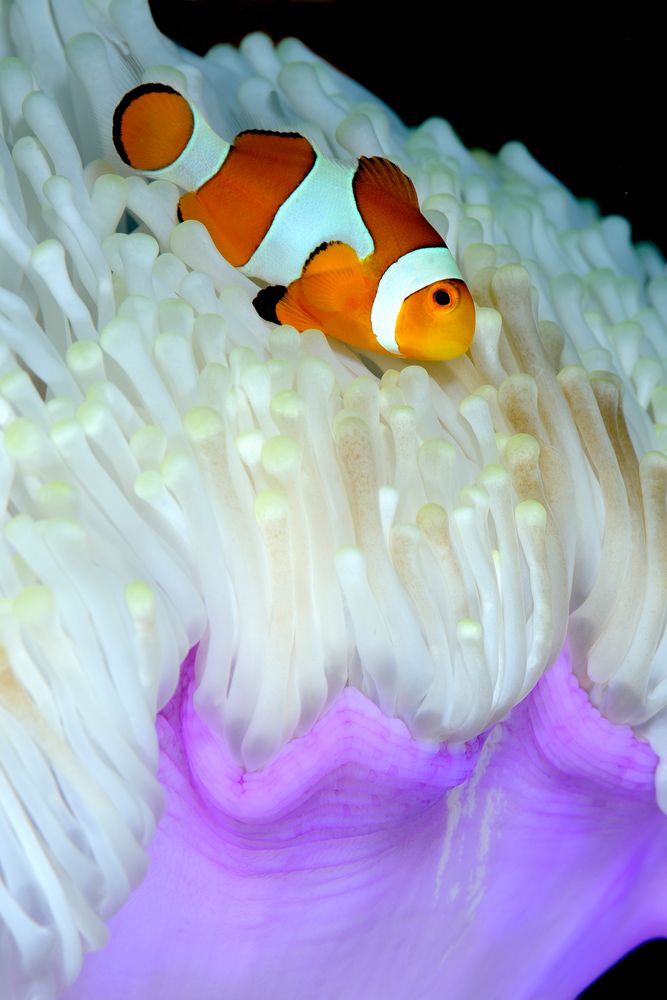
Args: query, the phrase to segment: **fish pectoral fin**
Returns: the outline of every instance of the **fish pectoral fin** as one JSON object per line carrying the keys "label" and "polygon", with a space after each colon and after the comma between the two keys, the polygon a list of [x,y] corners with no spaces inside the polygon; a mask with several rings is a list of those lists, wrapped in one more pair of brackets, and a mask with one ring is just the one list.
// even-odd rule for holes
{"label": "fish pectoral fin", "polygon": [[359,267],[340,269],[313,274],[309,272],[297,281],[301,288],[301,295],[315,315],[322,316],[335,315],[362,307],[367,298],[372,302],[372,294],[368,289]]}
{"label": "fish pectoral fin", "polygon": [[413,182],[401,169],[397,164],[383,157],[374,156],[370,157],[361,156],[359,160],[359,165],[355,174],[354,185],[367,186],[383,192],[387,196],[412,208],[419,210],[419,202]]}
{"label": "fish pectoral fin", "polygon": [[278,324],[281,322],[276,313],[276,308],[279,302],[283,299],[287,292],[287,287],[280,285],[274,285],[261,288],[253,300],[253,305],[259,316],[267,321]]}
{"label": "fish pectoral fin", "polygon": [[276,307],[276,313],[280,322],[290,324],[301,330],[311,328],[324,329],[327,319],[349,311],[369,309],[374,292],[365,276],[356,252],[347,244],[340,242],[325,243],[313,252],[303,268],[302,276],[290,284],[285,296],[281,298]]}
{"label": "fish pectoral fin", "polygon": [[279,301],[276,307],[276,313],[279,323],[292,326],[299,331],[311,329],[322,329],[322,322],[313,316],[303,303],[300,296],[293,291],[288,290],[287,294]]}
{"label": "fish pectoral fin", "polygon": [[359,265],[358,255],[350,245],[340,241],[329,241],[321,244],[313,250],[303,266],[302,276],[312,276],[316,274],[344,270]]}

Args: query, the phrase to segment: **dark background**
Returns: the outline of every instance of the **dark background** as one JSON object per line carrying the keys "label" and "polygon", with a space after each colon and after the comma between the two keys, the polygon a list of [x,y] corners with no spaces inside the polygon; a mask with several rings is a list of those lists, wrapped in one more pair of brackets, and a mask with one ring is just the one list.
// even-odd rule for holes
{"label": "dark background", "polygon": [[[435,114],[448,119],[466,145],[495,152],[510,139],[522,140],[539,162],[580,197],[593,198],[604,214],[621,214],[630,221],[634,239],[654,241],[667,254],[665,187],[664,37],[662,30],[631,6],[618,15],[605,5],[597,21],[582,19],[583,4],[575,12],[558,5],[535,5],[528,11],[506,1],[501,9],[487,10],[475,4],[405,2],[402,6],[355,0],[149,0],[154,17],[162,32],[200,54],[219,41],[237,44],[249,31],[265,30],[275,41],[292,34],[389,104],[411,126]],[[583,1000],[604,1000],[616,995],[648,996],[665,969],[667,942],[657,941],[642,945],[580,995]]]}
{"label": "dark background", "polygon": [[663,31],[630,8],[621,20],[605,7],[599,21],[583,21],[580,11],[570,14],[561,6],[536,5],[529,14],[505,0],[502,11],[489,11],[468,1],[463,8],[445,0],[428,5],[421,0],[408,0],[393,14],[388,3],[359,0],[149,0],[160,30],[201,54],[218,41],[237,43],[251,30],[264,30],[276,40],[292,34],[388,103],[411,126],[434,114],[448,118],[466,145],[496,152],[507,140],[518,139],[577,196],[595,199],[604,214],[621,214],[630,220],[635,240],[652,240],[667,254],[664,182],[666,154],[659,147],[665,142],[664,79],[665,52]]}

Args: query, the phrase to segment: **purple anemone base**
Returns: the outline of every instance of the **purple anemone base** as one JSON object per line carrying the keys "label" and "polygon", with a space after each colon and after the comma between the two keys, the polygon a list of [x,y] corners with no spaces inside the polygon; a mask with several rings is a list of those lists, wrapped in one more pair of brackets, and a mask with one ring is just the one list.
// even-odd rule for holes
{"label": "purple anemone base", "polygon": [[291,742],[271,765],[258,773],[244,774],[194,712],[192,658],[186,663],[178,692],[157,719],[161,753],[160,778],[166,792],[166,808],[150,850],[151,864],[146,879],[111,922],[109,946],[88,957],[79,980],[66,994],[68,1000],[266,1000],[416,1000],[474,998],[569,1000],[636,943],[667,932],[667,819],[654,805],[655,754],[628,729],[606,722],[578,686],[564,653],[531,693],[502,723],[457,751],[415,741],[401,721],[389,719],[356,689],[346,688],[308,735]]}

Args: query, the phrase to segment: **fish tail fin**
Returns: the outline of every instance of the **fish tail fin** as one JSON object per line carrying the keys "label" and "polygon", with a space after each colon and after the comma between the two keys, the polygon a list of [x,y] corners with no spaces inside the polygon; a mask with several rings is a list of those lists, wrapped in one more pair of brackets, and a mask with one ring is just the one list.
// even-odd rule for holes
{"label": "fish tail fin", "polygon": [[135,170],[171,181],[188,191],[196,191],[218,171],[230,149],[230,145],[211,128],[197,108],[182,94],[167,84],[151,82],[142,84],[126,93],[116,108],[113,118],[113,141],[120,158]]}
{"label": "fish tail fin", "polygon": [[150,172],[162,170],[172,165],[184,151],[193,133],[195,121],[193,111],[188,100],[171,87],[160,83],[144,83],[127,92],[116,107],[113,118],[113,143],[120,157],[128,165],[137,170]]}

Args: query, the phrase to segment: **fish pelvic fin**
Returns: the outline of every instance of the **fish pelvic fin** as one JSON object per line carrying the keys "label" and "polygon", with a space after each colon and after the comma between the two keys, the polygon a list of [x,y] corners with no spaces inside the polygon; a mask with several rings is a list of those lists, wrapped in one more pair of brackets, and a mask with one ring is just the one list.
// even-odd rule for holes
{"label": "fish pelvic fin", "polygon": [[261,289],[257,294],[253,300],[253,306],[260,317],[272,323],[281,324],[276,312],[276,308],[281,299],[287,294],[287,287],[280,285],[273,285]]}
{"label": "fish pelvic fin", "polygon": [[292,283],[284,296],[276,303],[275,310],[278,323],[292,326],[299,331],[311,329],[323,329],[323,320],[310,313],[307,301],[302,294],[302,289],[298,287],[299,281]]}

